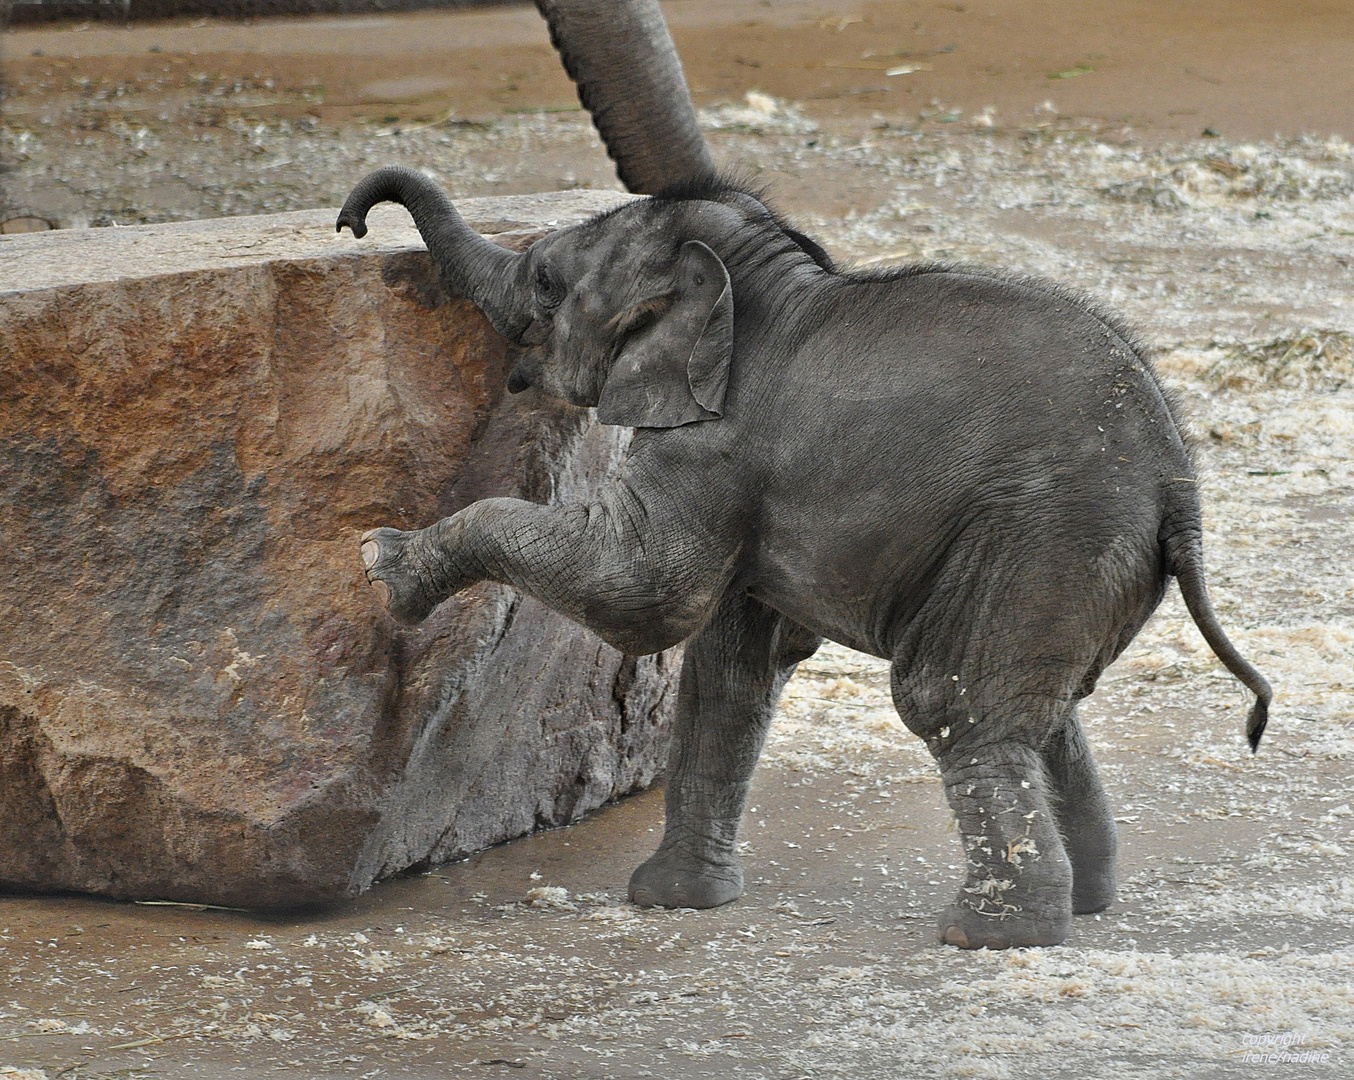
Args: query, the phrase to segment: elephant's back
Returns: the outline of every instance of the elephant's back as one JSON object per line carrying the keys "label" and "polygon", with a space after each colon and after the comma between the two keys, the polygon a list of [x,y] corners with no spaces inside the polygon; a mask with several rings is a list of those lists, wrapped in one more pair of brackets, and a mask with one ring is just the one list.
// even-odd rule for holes
{"label": "elephant's back", "polygon": [[1073,293],[1050,283],[966,269],[939,267],[861,279],[845,278],[828,305],[829,316],[798,349],[768,418],[784,432],[799,431],[801,436],[864,439],[884,454],[940,454],[962,466],[1043,459],[1052,454],[1079,458],[1095,471],[1111,445],[1149,453],[1176,473],[1189,462],[1179,425],[1141,344],[1122,321]]}

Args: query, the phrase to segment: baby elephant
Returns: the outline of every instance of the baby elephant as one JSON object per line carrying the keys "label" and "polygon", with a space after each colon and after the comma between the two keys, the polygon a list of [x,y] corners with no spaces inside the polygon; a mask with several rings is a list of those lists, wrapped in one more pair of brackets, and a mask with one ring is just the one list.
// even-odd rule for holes
{"label": "baby elephant", "polygon": [[421,531],[373,530],[360,547],[368,578],[395,619],[415,624],[455,592],[484,579],[519,588],[628,653],[646,654],[687,642],[666,786],[666,830],[658,851],[632,874],[628,895],[639,905],[710,907],[738,898],[744,883],[734,845],[753,772],[781,686],[824,637],[892,662],[892,694],[900,716],[936,756],[967,854],[967,881],[939,919],[940,940],[964,948],[1052,945],[1065,940],[1073,914],[1102,910],[1114,899],[1117,835],[1077,713],[1077,704],[1148,619],[1174,574],[1194,621],[1218,657],[1257,697],[1247,728],[1253,750],[1265,725],[1271,688],[1225,637],[1204,590],[1199,500],[1182,430],[1140,346],[1119,320],[1056,285],[974,269],[932,265],[866,272],[838,271],[815,243],[785,225],[753,194],[728,181],[701,182],[630,203],[512,254],[472,232],[437,186],[410,169],[384,168],[363,179],[337,218],[361,238],[370,206],[387,199],[407,206],[441,271],[523,352],[507,383],[596,409],[600,422],[637,428],[625,465],[591,505],[542,506],[507,498],[485,499]]}

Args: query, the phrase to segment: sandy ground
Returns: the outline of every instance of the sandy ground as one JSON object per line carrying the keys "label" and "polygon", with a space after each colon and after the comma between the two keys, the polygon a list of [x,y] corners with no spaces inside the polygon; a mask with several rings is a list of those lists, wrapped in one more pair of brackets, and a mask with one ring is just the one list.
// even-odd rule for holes
{"label": "sandy ground", "polygon": [[[459,154],[437,168],[460,195],[481,195],[615,182],[587,139],[517,140],[501,131],[503,117],[528,114],[544,118],[578,109],[577,98],[549,44],[544,24],[529,5],[478,10],[353,18],[275,19],[244,24],[202,20],[119,27],[86,23],[0,33],[5,83],[3,157],[13,168],[0,220],[34,214],[66,227],[304,207],[341,201],[357,169],[414,147],[426,159],[444,135]],[[666,9],[699,106],[738,102],[749,89],[804,104],[808,114],[840,131],[880,124],[938,133],[972,125],[991,131],[1045,129],[1060,123],[1136,144],[1158,145],[1215,132],[1232,142],[1313,133],[1354,139],[1354,12],[1344,0],[1207,0],[1180,6],[1153,0],[1014,0],[846,2],[839,0],[673,0]],[[506,144],[495,154],[492,139],[465,144],[456,136],[487,122]],[[811,188],[811,203],[820,209],[841,188],[837,180]],[[842,205],[858,204],[863,192],[851,189]],[[421,143],[407,142],[413,128],[426,135]]]}
{"label": "sandy ground", "polygon": [[[769,184],[780,202],[839,257],[872,264],[940,257],[1006,266],[1069,281],[1123,309],[1160,351],[1159,366],[1186,404],[1199,445],[1211,590],[1230,633],[1277,685],[1273,723],[1258,757],[1243,746],[1244,696],[1207,651],[1173,594],[1084,710],[1121,826],[1123,890],[1108,913],[1080,918],[1063,948],[966,954],[933,944],[933,916],[959,884],[961,855],[931,762],[888,707],[883,664],[831,646],[792,681],[764,760],[744,835],[749,894],[717,912],[642,912],[624,903],[624,882],[661,830],[661,792],[634,797],[568,829],[530,837],[425,875],[388,882],[343,909],[282,917],[68,898],[0,898],[0,1078],[304,1076],[743,1077],[1227,1077],[1251,1070],[1255,1036],[1294,1036],[1290,1051],[1329,1058],[1268,1066],[1315,1078],[1354,1075],[1354,720],[1354,158],[1347,62],[1338,5],[1252,4],[1243,20],[1207,4],[1145,51],[1143,27],[1182,18],[1158,4],[1057,4],[1059,37],[1007,4],[773,4],[755,28],[692,0],[670,8],[716,154]],[[581,114],[503,111],[571,104],[531,12],[268,24],[31,31],[3,35],[11,89],[0,134],[11,206],[69,227],[336,204],[365,169],[393,160],[425,167],[458,196],[616,183]],[[392,78],[414,78],[406,44],[437,26],[485,62],[478,77],[413,104],[339,98],[384,63]],[[789,64],[794,40],[849,59],[887,44],[897,67],[912,63],[914,21],[934,52],[910,75]],[[1013,75],[940,81],[1003,43]],[[526,89],[485,92],[519,48]],[[1182,74],[1186,55],[1194,71],[1229,73],[1225,93]],[[138,81],[150,58],[179,77]],[[1169,95],[1198,113],[1170,121]],[[1002,33],[959,36],[985,18]],[[923,102],[892,85],[914,78]]]}

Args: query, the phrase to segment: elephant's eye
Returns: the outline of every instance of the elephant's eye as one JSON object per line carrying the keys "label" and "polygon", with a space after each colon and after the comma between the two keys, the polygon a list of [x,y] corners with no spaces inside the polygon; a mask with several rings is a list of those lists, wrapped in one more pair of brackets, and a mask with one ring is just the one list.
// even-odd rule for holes
{"label": "elephant's eye", "polygon": [[536,268],[535,285],[536,298],[543,308],[553,309],[561,303],[565,294],[565,289],[562,282],[558,278],[546,265],[542,264]]}

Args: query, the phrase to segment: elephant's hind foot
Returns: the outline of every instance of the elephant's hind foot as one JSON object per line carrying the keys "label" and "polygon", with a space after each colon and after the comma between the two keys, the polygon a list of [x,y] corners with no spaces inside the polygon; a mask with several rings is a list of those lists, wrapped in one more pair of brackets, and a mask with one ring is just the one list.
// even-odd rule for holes
{"label": "elephant's hind foot", "polygon": [[365,533],[361,539],[361,556],[367,579],[392,617],[402,624],[413,625],[423,621],[448,594],[437,588],[434,572],[420,549],[419,532],[407,532],[389,528],[381,528]]}
{"label": "elephant's hind foot", "polygon": [[965,949],[999,949],[1059,945],[1066,939],[1070,928],[1070,909],[1066,907],[1040,912],[1015,912],[1000,914],[988,914],[960,904],[954,904],[945,909],[939,919],[939,942]]}
{"label": "elephant's hind foot", "polygon": [[1072,912],[1077,915],[1090,914],[1102,911],[1109,907],[1116,898],[1116,858],[1112,855],[1081,855],[1073,851],[1068,851],[1073,868]]}
{"label": "elephant's hind foot", "polygon": [[640,866],[631,877],[628,890],[629,900],[641,907],[690,908],[713,908],[737,899],[743,892],[744,880],[741,868],[736,865],[718,865],[702,861],[692,856],[660,851]]}

